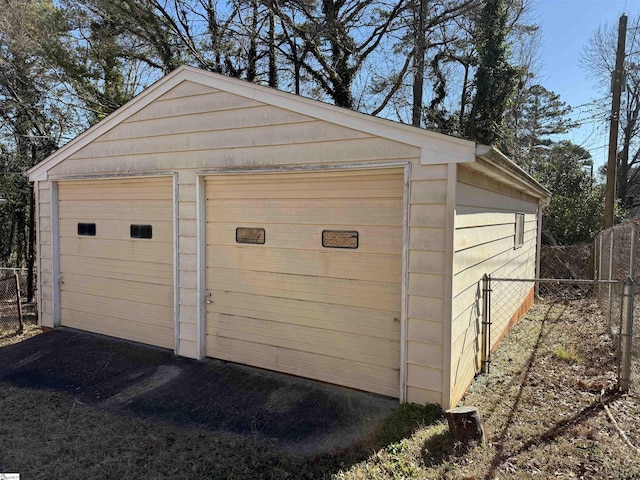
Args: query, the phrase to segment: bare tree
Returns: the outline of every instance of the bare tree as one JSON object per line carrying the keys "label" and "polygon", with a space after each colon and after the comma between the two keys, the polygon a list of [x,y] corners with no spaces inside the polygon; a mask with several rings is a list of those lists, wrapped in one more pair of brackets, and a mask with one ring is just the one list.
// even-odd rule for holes
{"label": "bare tree", "polygon": [[[640,17],[629,21],[626,46],[627,52],[625,66],[625,87],[621,98],[620,125],[617,160],[616,196],[625,208],[637,207],[640,203],[640,43]],[[611,75],[615,66],[617,35],[617,27],[613,25],[602,25],[595,30],[584,50],[581,61],[593,82],[597,85],[606,97],[610,97]],[[597,118],[604,120],[610,116],[610,102],[602,102],[600,112],[594,112]]]}

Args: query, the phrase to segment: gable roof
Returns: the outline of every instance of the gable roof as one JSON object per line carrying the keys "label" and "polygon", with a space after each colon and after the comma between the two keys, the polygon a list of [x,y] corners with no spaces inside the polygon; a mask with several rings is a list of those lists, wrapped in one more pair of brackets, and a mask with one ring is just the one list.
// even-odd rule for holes
{"label": "gable roof", "polygon": [[479,145],[474,142],[380,118],[256,84],[188,66],[181,66],[159,80],[114,112],[66,144],[27,172],[30,181],[47,180],[49,170],[85,146],[141,110],[183,82],[188,81],[254,100],[376,136],[420,148],[421,164],[466,163],[473,169],[485,174],[491,173],[482,165],[489,165],[494,177],[500,177],[504,181],[539,198],[549,197],[548,191],[495,148]]}
{"label": "gable roof", "polygon": [[421,129],[299,96],[256,84],[187,66],[181,66],[146,89],[127,103],[59,149],[27,172],[31,181],[46,179],[48,170],[142,109],[184,81],[190,81],[295,112],[374,135],[421,148],[422,162],[428,164],[467,162],[474,160],[475,142]]}

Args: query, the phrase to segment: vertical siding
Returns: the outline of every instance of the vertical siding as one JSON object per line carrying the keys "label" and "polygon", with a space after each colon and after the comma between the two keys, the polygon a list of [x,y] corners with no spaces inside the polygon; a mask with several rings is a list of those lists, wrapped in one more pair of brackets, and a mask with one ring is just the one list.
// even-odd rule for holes
{"label": "vertical siding", "polygon": [[444,330],[446,237],[447,165],[424,166],[417,163],[413,164],[410,188],[409,256],[407,348],[407,401],[418,403],[434,402],[442,404],[443,400]]}
{"label": "vertical siding", "polygon": [[38,190],[37,195],[38,203],[37,207],[38,213],[37,219],[38,251],[39,272],[38,276],[39,280],[39,308],[40,322],[41,326],[50,327],[54,326],[53,298],[52,285],[52,243],[51,220],[51,186],[50,182],[39,181],[36,186]]}
{"label": "vertical siding", "polygon": [[[456,403],[464,393],[479,367],[481,315],[481,278],[486,273],[496,277],[521,278],[534,278],[535,270],[538,200],[530,196],[459,166],[456,190],[456,213],[454,239],[452,327],[451,403]],[[492,318],[492,347],[505,332],[521,305],[530,299],[532,285],[511,283],[498,286],[493,295],[500,304],[500,310],[494,308]],[[516,213],[525,213],[525,227],[524,244],[515,249],[515,231]]]}

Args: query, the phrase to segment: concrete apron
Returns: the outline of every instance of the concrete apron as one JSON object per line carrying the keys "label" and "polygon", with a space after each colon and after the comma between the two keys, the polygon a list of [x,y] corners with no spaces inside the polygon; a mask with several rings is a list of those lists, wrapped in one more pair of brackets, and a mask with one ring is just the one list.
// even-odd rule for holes
{"label": "concrete apron", "polygon": [[0,348],[0,382],[7,382],[18,387],[60,391],[96,408],[108,409],[182,427],[228,432],[233,434],[257,436],[298,454],[315,455],[343,449],[372,434],[399,403],[394,399],[255,368],[210,359],[199,361],[178,357],[166,350],[65,328],[59,328],[14,345]]}

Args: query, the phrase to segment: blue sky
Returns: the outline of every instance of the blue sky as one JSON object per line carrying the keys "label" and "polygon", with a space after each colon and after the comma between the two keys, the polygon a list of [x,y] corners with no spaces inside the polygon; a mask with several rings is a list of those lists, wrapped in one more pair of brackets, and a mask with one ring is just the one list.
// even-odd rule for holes
{"label": "blue sky", "polygon": [[[539,62],[541,67],[538,82],[546,88],[559,94],[562,100],[575,107],[605,96],[587,77],[587,73],[580,63],[581,54],[591,35],[598,26],[605,23],[617,26],[619,18],[622,13],[632,16],[638,13],[640,5],[636,0],[533,0],[532,18],[541,27],[541,40]],[[608,124],[600,120],[585,123],[582,127],[568,135],[568,139],[590,151],[598,167],[606,162],[608,143]],[[584,109],[576,108],[574,114],[577,120],[584,119],[590,116]]]}

